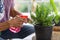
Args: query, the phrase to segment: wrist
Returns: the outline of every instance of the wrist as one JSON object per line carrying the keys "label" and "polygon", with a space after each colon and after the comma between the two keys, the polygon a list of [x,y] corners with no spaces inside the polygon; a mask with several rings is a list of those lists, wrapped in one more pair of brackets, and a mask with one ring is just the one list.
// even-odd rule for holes
{"label": "wrist", "polygon": [[8,21],[7,22],[9,26],[11,25],[11,21],[10,20]]}
{"label": "wrist", "polygon": [[12,19],[8,21],[8,23],[10,26],[13,25],[12,23],[14,19]]}
{"label": "wrist", "polygon": [[3,21],[0,25],[3,29],[3,26],[5,28],[9,28],[10,27],[10,23],[9,25],[8,21],[4,22]]}
{"label": "wrist", "polygon": [[8,21],[4,23],[6,23],[6,26],[7,24],[10,28],[10,23]]}

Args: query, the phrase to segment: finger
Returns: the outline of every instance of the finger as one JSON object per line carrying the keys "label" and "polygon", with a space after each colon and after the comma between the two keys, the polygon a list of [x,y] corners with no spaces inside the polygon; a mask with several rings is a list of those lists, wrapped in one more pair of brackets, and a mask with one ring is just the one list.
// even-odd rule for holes
{"label": "finger", "polygon": [[20,22],[26,21],[23,19],[16,19]]}
{"label": "finger", "polygon": [[15,19],[19,19],[21,18],[17,15],[13,18]]}
{"label": "finger", "polygon": [[24,23],[27,23],[27,19],[24,19]]}
{"label": "finger", "polygon": [[21,17],[18,15],[14,16],[17,17]]}
{"label": "finger", "polygon": [[18,25],[12,25],[15,27],[19,27],[21,25],[16,24]]}
{"label": "finger", "polygon": [[20,19],[24,20],[24,18],[21,18],[21,17],[17,15],[16,18],[22,20]]}
{"label": "finger", "polygon": [[17,22],[17,24],[15,25],[19,26],[23,24],[23,22]]}
{"label": "finger", "polygon": [[21,19],[18,17],[14,17],[14,19]]}

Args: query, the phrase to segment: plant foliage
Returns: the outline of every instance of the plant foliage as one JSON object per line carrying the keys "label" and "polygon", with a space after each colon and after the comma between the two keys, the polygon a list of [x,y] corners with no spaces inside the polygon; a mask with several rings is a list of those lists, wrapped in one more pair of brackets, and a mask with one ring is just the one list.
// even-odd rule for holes
{"label": "plant foliage", "polygon": [[35,13],[35,15],[31,14],[31,18],[33,19],[34,24],[39,24],[43,26],[48,26],[52,25],[53,17],[55,15],[49,15],[51,14],[51,10],[48,6],[44,5],[40,5],[40,6],[37,5]]}
{"label": "plant foliage", "polygon": [[54,20],[56,24],[58,23],[60,19],[60,14],[59,16],[58,11],[54,2],[54,0],[50,0],[50,3],[53,8],[53,9],[55,13],[55,19]]}
{"label": "plant foliage", "polygon": [[[31,12],[31,17],[33,21],[34,24],[39,24],[43,26],[52,26],[54,22],[57,23],[59,22],[60,16],[58,16],[58,12],[54,3],[54,2],[51,1],[53,0],[50,0],[50,5],[43,5],[45,4],[39,5],[39,3],[36,7],[35,15],[34,16]],[[53,9],[55,13],[53,13],[52,9]]]}

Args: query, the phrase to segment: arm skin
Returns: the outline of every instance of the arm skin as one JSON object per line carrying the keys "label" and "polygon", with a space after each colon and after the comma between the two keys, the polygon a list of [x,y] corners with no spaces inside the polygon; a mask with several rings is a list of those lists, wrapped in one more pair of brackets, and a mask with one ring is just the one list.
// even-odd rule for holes
{"label": "arm skin", "polygon": [[[5,21],[7,22],[0,23],[0,31],[3,31],[9,28],[10,26],[9,22],[11,21]],[[20,15],[21,14],[13,9],[15,8],[11,8],[10,11],[10,16],[15,17],[16,15]]]}
{"label": "arm skin", "polygon": [[[17,15],[23,15],[17,11],[12,7],[10,10],[10,15],[11,17],[15,17]],[[27,22],[32,22],[31,19],[27,18]]]}
{"label": "arm skin", "polygon": [[7,20],[6,22],[0,23],[0,31],[3,31],[9,28],[10,26],[10,25]]}
{"label": "arm skin", "polygon": [[21,15],[21,13],[20,13],[13,8],[11,8],[10,11],[10,15],[11,17],[15,17],[17,15]]}

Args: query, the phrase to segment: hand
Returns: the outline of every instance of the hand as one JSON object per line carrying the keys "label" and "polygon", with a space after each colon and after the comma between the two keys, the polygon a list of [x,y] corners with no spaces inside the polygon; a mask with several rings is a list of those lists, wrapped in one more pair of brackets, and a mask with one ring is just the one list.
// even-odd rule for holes
{"label": "hand", "polygon": [[22,25],[24,21],[25,20],[17,16],[15,18],[10,20],[9,23],[11,26],[18,27],[16,26],[21,27],[22,27]]}

